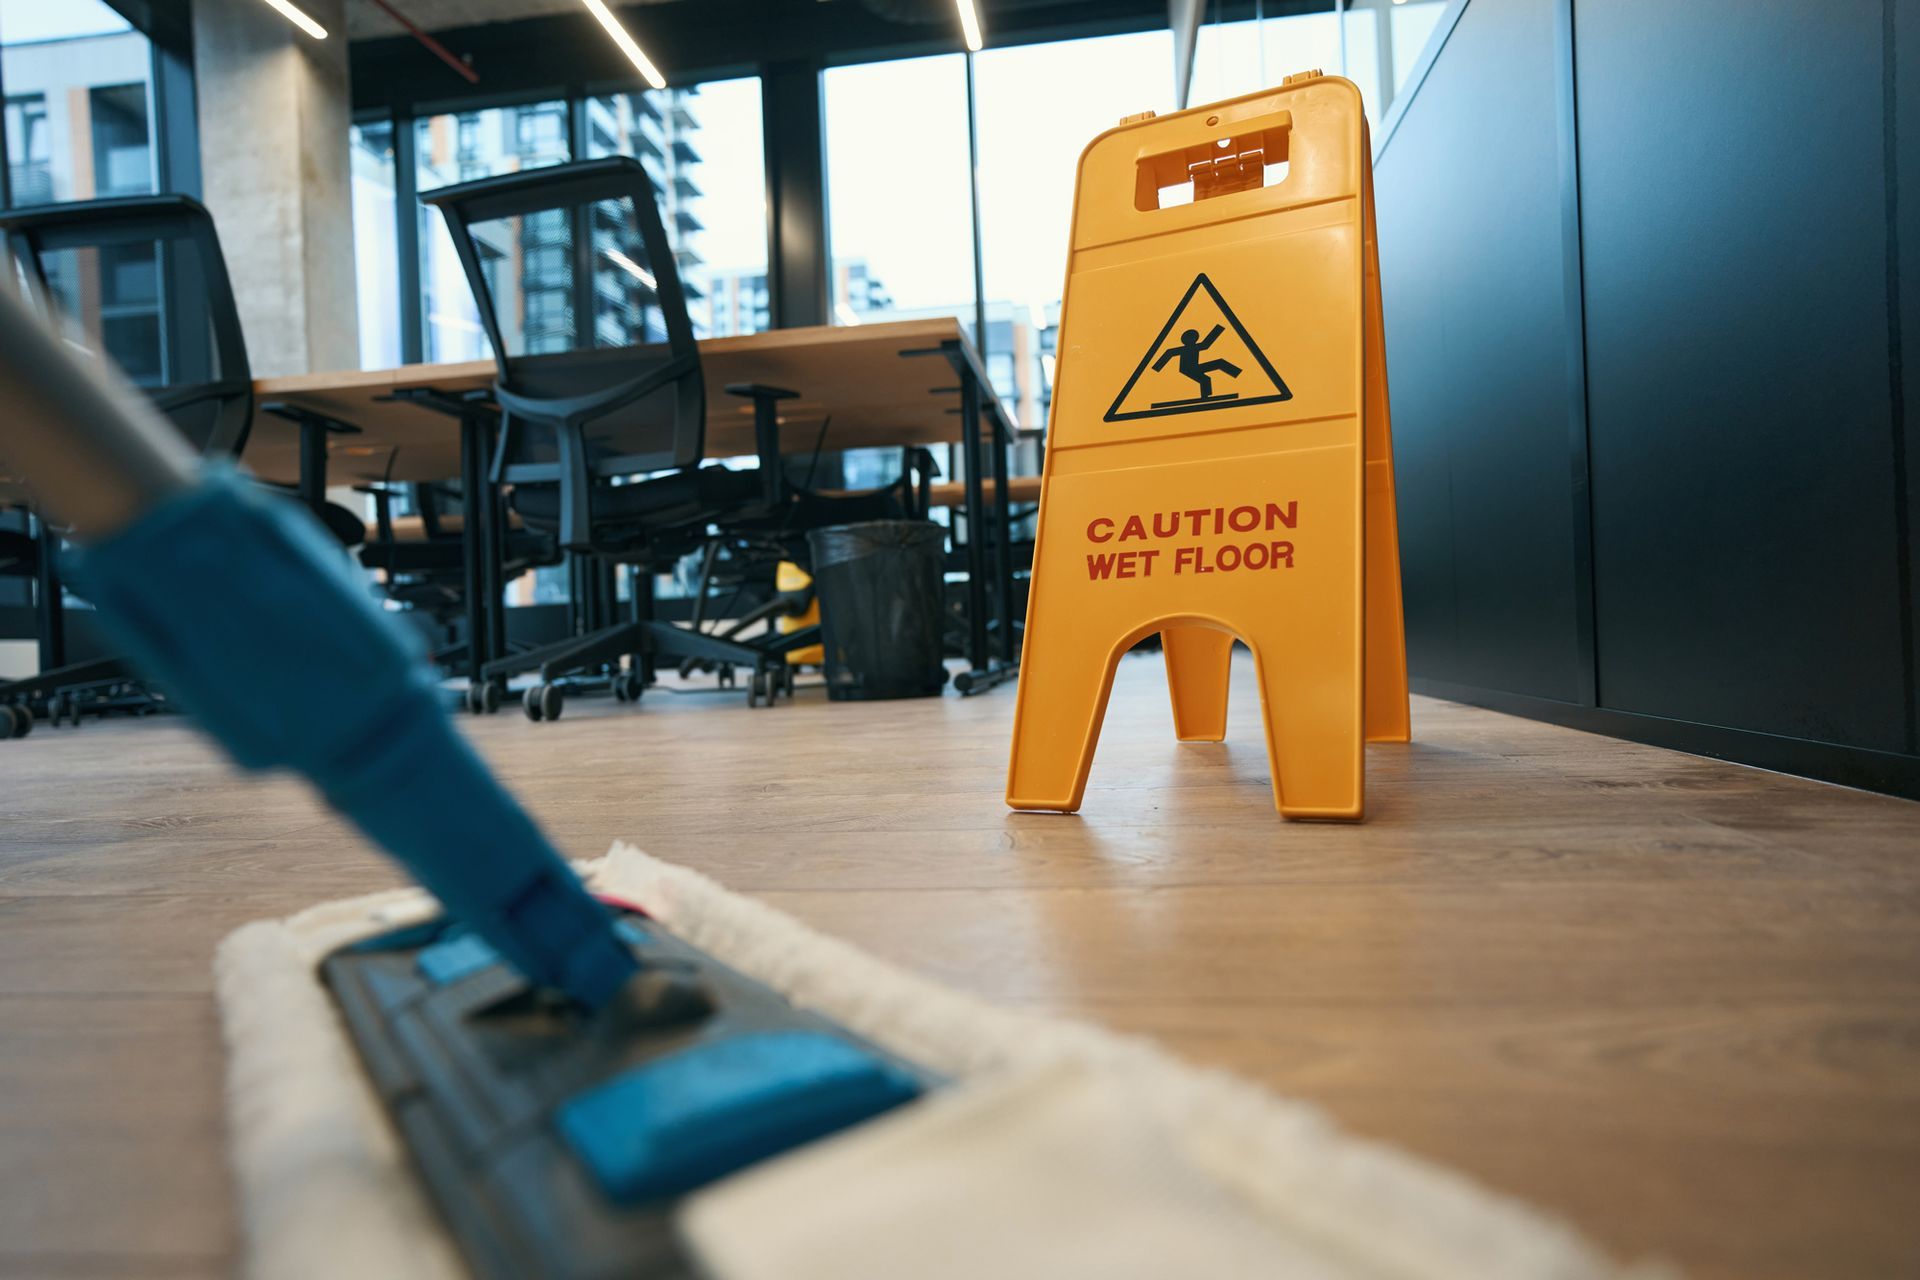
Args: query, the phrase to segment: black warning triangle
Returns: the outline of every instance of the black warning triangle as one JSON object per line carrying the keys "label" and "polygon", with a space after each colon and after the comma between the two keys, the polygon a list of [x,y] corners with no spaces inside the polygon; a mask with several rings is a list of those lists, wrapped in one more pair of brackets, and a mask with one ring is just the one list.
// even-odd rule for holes
{"label": "black warning triangle", "polygon": [[[1204,272],[1194,279],[1105,415],[1104,422],[1114,422],[1255,405],[1291,399],[1292,393]],[[1178,341],[1169,342],[1178,327]]]}

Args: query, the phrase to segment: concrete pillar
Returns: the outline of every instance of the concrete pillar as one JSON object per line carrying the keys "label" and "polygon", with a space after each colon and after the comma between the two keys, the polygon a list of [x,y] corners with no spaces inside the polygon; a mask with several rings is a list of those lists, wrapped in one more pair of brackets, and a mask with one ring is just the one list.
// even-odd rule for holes
{"label": "concrete pillar", "polygon": [[195,69],[204,198],[217,223],[235,292],[255,377],[358,368],[358,351],[349,146],[350,104],[344,0],[298,0],[303,9],[330,32],[326,40],[311,39],[260,0],[195,0],[193,7]]}

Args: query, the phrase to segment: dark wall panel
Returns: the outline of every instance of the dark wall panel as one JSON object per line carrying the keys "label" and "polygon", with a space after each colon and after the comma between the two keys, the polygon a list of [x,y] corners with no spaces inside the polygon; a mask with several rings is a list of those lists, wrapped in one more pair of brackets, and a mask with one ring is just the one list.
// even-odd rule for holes
{"label": "dark wall panel", "polygon": [[[1910,660],[1913,669],[1920,672],[1920,0],[1884,0],[1894,43],[1887,65],[1892,74],[1890,127],[1894,141],[1896,206],[1888,215],[1897,232],[1898,256],[1899,380],[1904,394],[1903,437],[1906,468],[1908,605]],[[1911,685],[1911,725],[1920,725],[1920,679]],[[1920,737],[1907,748],[1920,754]]]}
{"label": "dark wall panel", "polygon": [[1472,0],[1380,160],[1376,180],[1410,659],[1415,676],[1572,701],[1581,690],[1568,425],[1569,379],[1556,100],[1557,44],[1553,5],[1542,0]]}
{"label": "dark wall panel", "polygon": [[1883,12],[1879,3],[1811,4],[1798,0],[1581,0],[1574,5],[1600,704],[1609,708],[1893,751],[1907,750],[1895,453],[1888,368],[1887,247],[1883,119]]}

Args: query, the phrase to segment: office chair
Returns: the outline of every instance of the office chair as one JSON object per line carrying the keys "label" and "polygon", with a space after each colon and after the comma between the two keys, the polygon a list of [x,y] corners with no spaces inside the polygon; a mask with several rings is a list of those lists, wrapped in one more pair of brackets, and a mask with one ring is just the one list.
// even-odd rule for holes
{"label": "office chair", "polygon": [[487,665],[489,681],[537,670],[540,681],[523,698],[530,719],[554,718],[563,704],[561,677],[611,673],[615,696],[637,699],[663,657],[750,671],[749,703],[770,702],[791,684],[786,653],[818,641],[817,628],[745,641],[737,618],[728,635],[675,626],[653,618],[653,575],[721,537],[737,549],[792,550],[812,526],[909,514],[914,490],[905,478],[890,489],[842,497],[815,495],[791,483],[780,453],[778,403],[798,393],[752,383],[725,388],[753,402],[758,471],[705,465],[706,388],[676,256],[665,236],[653,182],[637,159],[610,157],[478,180],[422,196],[443,214],[493,350],[503,427],[492,476],[511,488],[510,503],[530,527],[551,530],[565,550],[607,564],[635,566],[629,620],[600,626],[610,608],[589,608],[585,634]]}
{"label": "office chair", "polygon": [[[469,508],[464,495],[448,485],[424,483],[396,484],[384,483],[359,487],[375,504],[375,531],[358,553],[362,565],[383,575],[385,595],[406,609],[419,611],[430,617],[442,633],[442,643],[431,653],[432,661],[450,668],[466,659],[468,640],[454,635],[466,615],[467,568],[464,526]],[[500,581],[506,583],[535,568],[560,563],[563,555],[550,533],[516,527],[505,532]],[[395,525],[394,506],[403,495],[419,525],[419,536],[400,536]],[[460,528],[451,527],[448,520],[458,518],[462,523]],[[499,691],[489,686],[497,705]]]}
{"label": "office chair", "polygon": [[[180,195],[158,195],[52,205],[0,214],[0,228],[31,301],[56,321],[68,340],[113,360],[204,457],[236,458],[246,443],[254,408],[250,366],[230,281],[211,216],[196,200]],[[117,657],[68,664],[56,638],[40,675],[0,685],[0,703],[43,708],[52,722],[86,710],[145,709],[153,700]],[[60,610],[60,590],[55,575],[41,574],[40,610]],[[351,512],[317,512],[342,537]],[[38,555],[47,557],[58,535],[41,523]],[[363,526],[352,518],[354,541]]]}

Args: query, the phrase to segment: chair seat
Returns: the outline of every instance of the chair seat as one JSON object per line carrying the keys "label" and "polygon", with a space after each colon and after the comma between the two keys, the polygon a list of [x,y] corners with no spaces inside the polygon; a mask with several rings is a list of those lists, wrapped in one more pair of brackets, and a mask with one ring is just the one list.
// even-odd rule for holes
{"label": "chair seat", "polygon": [[[465,548],[460,536],[433,539],[403,540],[387,543],[371,539],[359,554],[364,567],[399,575],[459,574],[464,570]],[[555,563],[560,559],[550,537],[516,529],[508,535],[503,566],[510,575],[533,565]]]}
{"label": "chair seat", "polygon": [[[846,494],[796,494],[786,504],[770,512],[761,507],[762,492],[759,472],[711,466],[673,473],[633,484],[597,486],[593,498],[593,515],[596,526],[625,526],[661,530],[711,519],[746,529],[777,529],[794,533],[831,524],[900,517],[908,514],[901,486]],[[510,502],[531,527],[552,529],[559,521],[560,491],[556,484],[516,486]]]}
{"label": "chair seat", "polygon": [[[676,525],[734,512],[757,501],[762,488],[758,471],[709,466],[669,473],[632,484],[596,486],[593,493],[593,515],[596,525],[619,524],[658,526]],[[516,485],[510,503],[530,526],[552,529],[559,523],[561,498],[558,484]]]}

